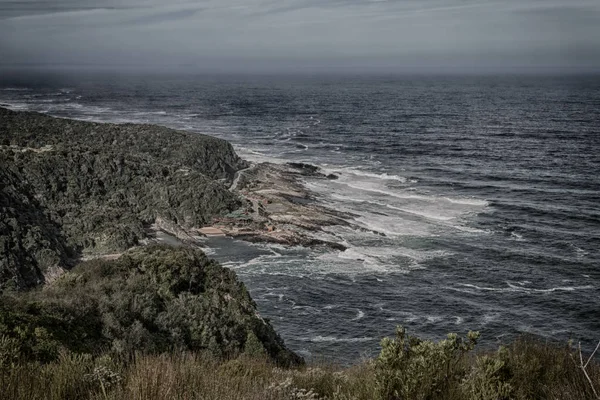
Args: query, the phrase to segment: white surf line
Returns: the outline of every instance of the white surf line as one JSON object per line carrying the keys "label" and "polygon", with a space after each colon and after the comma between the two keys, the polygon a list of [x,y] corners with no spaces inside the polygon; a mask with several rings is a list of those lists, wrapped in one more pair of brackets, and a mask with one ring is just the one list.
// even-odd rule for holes
{"label": "white surf line", "polygon": [[365,315],[363,311],[359,309],[357,309],[357,316],[354,318],[350,320],[352,321],[356,321],[362,319],[364,316]]}

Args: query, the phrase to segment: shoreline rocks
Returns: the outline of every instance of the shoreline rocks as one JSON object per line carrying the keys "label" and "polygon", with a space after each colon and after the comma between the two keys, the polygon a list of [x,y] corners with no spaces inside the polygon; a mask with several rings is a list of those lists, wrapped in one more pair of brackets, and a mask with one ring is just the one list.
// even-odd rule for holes
{"label": "shoreline rocks", "polygon": [[328,179],[317,166],[301,163],[276,164],[268,163],[260,163],[240,172],[235,191],[246,201],[246,205],[235,214],[215,219],[214,226],[222,230],[229,236],[251,242],[267,242],[293,246],[316,247],[324,246],[336,250],[344,251],[347,247],[339,242],[315,237],[315,233],[323,232],[324,227],[335,225],[352,226],[347,220],[353,218],[351,214],[339,212],[320,205],[317,198],[302,183],[301,178]]}
{"label": "shoreline rocks", "polygon": [[304,163],[271,164],[265,163],[253,165],[239,158],[230,143],[213,137],[145,124],[107,124],[56,118],[33,112],[16,112],[0,107],[0,221],[0,288],[28,289],[53,279],[83,260],[113,258],[132,248],[155,243],[202,248],[201,236],[217,234],[251,242],[277,243],[290,246],[321,247],[344,251],[347,247],[323,229],[328,226],[339,225],[360,229],[349,222],[355,216],[323,207],[303,184],[302,179],[337,179],[333,174],[326,175],[317,166]]}

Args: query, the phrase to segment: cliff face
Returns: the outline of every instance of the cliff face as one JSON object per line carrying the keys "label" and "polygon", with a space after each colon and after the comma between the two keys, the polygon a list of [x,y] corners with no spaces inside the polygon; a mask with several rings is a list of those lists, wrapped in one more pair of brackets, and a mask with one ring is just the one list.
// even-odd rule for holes
{"label": "cliff face", "polygon": [[7,285],[21,289],[32,287],[42,282],[57,269],[67,268],[81,252],[100,253],[120,252],[136,245],[147,236],[149,225],[159,219],[187,227],[205,225],[215,216],[234,210],[240,206],[238,199],[228,191],[226,185],[237,171],[247,164],[237,156],[228,142],[207,136],[182,132],[158,126],[131,124],[102,124],[54,118],[36,113],[14,112],[0,107],[0,283],[0,287]]}

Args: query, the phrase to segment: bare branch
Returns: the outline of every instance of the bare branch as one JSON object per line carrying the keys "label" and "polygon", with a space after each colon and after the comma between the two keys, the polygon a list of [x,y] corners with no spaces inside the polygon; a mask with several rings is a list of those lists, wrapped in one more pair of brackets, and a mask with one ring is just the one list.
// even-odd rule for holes
{"label": "bare branch", "polygon": [[585,369],[590,362],[600,347],[600,341],[599,341],[595,349],[588,359],[584,366]]}
{"label": "bare branch", "polygon": [[595,353],[600,345],[600,342],[588,360],[584,366],[581,346],[581,342],[579,342],[579,347],[580,367],[588,381],[593,392],[595,397],[600,400],[600,397],[597,392],[591,379],[588,374],[586,370],[586,368],[591,358]]}

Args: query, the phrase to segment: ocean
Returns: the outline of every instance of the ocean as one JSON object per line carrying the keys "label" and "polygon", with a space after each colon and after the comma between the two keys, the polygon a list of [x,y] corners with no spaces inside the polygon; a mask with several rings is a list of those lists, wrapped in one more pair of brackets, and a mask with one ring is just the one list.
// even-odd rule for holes
{"label": "ocean", "polygon": [[208,240],[209,254],[236,271],[251,292],[263,317],[268,318],[291,349],[306,357],[348,363],[377,354],[381,337],[392,335],[399,324],[423,338],[440,339],[450,332],[481,331],[483,347],[509,341],[523,332],[554,340],[580,340],[585,348],[593,348],[600,336],[600,76],[191,76],[112,74],[7,73],[0,76],[0,103],[14,110],[33,110],[55,116],[106,122],[145,122],[211,135],[230,141],[241,156],[251,161],[308,162],[339,176],[338,180],[306,179],[304,183],[319,203],[346,212],[363,230],[327,226],[319,235],[345,244],[349,248],[342,252],[246,243],[224,238]]}

